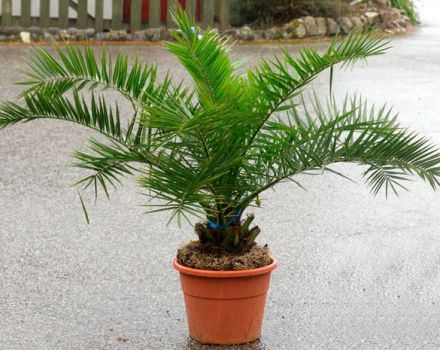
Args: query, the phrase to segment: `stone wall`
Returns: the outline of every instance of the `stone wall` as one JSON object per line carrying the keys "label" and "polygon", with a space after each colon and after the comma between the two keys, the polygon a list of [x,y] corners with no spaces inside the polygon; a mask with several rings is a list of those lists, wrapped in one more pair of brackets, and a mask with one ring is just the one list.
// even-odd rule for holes
{"label": "stone wall", "polygon": [[388,0],[377,0],[373,3],[368,5],[363,3],[355,5],[351,16],[334,18],[313,17],[309,16],[293,19],[286,24],[265,29],[254,29],[248,26],[244,26],[239,28],[231,28],[225,31],[225,34],[229,35],[238,40],[248,41],[255,40],[268,40],[299,39],[309,37],[332,36],[339,33],[346,34],[355,29],[365,26],[374,27],[380,29],[389,34],[401,33],[405,32],[412,26],[410,21],[403,10],[396,9],[391,6]]}

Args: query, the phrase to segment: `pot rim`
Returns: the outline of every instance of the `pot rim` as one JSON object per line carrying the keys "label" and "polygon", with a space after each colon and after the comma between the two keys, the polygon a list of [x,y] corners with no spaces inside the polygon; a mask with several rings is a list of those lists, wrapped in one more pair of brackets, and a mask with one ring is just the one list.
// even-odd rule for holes
{"label": "pot rim", "polygon": [[274,270],[277,266],[277,262],[275,258],[271,257],[272,263],[268,265],[259,268],[253,269],[242,270],[226,271],[221,271],[205,270],[190,268],[185,266],[178,263],[176,257],[173,261],[173,267],[178,271],[185,274],[190,275],[203,277],[220,278],[242,277],[255,276],[264,274],[269,273]]}

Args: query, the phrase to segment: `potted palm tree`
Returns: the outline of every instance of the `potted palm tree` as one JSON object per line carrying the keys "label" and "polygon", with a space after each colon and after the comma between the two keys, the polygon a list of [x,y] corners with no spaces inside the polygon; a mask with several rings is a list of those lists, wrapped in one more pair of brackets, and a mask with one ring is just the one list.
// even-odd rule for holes
{"label": "potted palm tree", "polygon": [[[270,275],[277,265],[267,249],[255,243],[260,229],[253,225],[254,215],[247,212],[251,206],[260,206],[260,194],[281,182],[289,180],[298,185],[294,175],[305,172],[336,172],[329,167],[331,163],[348,162],[365,165],[364,179],[376,195],[382,188],[387,192],[397,192],[403,182],[413,176],[419,177],[436,189],[440,183],[440,151],[428,140],[400,127],[390,109],[369,109],[365,101],[357,96],[346,99],[339,107],[332,97],[322,104],[316,95],[307,100],[302,95],[306,86],[324,70],[330,69],[330,87],[333,79],[333,67],[339,64],[348,65],[385,52],[389,45],[373,33],[362,31],[354,32],[342,41],[334,40],[323,54],[310,48],[301,50],[296,58],[285,50],[272,60],[266,60],[244,74],[237,73],[238,64],[229,56],[230,42],[209,28],[203,33],[181,9],[175,8],[173,14],[177,27],[173,41],[164,45],[184,67],[193,81],[192,86],[173,79],[170,73],[160,80],[155,66],[135,60],[131,66],[123,53],[113,57],[104,50],[98,59],[89,46],[58,48],[56,58],[48,51],[35,47],[30,58],[23,91],[17,101],[3,102],[0,107],[0,129],[19,123],[46,118],[81,124],[104,136],[105,140],[90,139],[89,152],[75,152],[76,165],[92,172],[78,184],[108,193],[108,187],[116,184],[122,176],[138,175],[138,183],[153,200],[151,211],[170,211],[170,218],[192,220],[194,216],[202,218],[194,227],[199,239],[179,249],[173,265],[180,273],[186,303],[190,335],[199,342],[223,344],[242,343],[259,338]],[[132,105],[132,115],[122,115],[115,101],[106,97],[106,89],[115,90]]]}

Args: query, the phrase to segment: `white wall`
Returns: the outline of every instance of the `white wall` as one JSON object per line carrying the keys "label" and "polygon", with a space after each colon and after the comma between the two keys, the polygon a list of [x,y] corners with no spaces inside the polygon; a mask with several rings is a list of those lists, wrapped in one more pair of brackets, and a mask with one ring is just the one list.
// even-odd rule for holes
{"label": "white wall", "polygon": [[[111,19],[112,15],[112,0],[104,0],[104,19]],[[38,17],[40,12],[40,0],[28,0],[31,1],[31,16]],[[21,12],[21,0],[12,0],[12,12],[13,16],[19,16]],[[58,17],[58,0],[50,0],[50,16],[54,18]],[[95,14],[95,0],[88,0],[88,11],[93,17]],[[77,16],[76,11],[70,8],[69,9],[69,18],[76,18]],[[2,9],[2,0],[0,0],[0,16]],[[73,1],[78,2],[78,0]]]}

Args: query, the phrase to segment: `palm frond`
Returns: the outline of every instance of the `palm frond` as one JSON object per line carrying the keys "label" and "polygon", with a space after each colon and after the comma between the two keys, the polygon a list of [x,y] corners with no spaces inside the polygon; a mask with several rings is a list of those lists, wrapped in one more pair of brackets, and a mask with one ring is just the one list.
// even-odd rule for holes
{"label": "palm frond", "polygon": [[157,69],[155,65],[147,63],[141,64],[137,58],[130,67],[129,56],[120,52],[114,58],[104,47],[100,59],[97,59],[91,46],[87,45],[83,47],[74,47],[56,48],[57,58],[44,48],[34,47],[28,63],[29,68],[25,73],[27,80],[17,83],[26,87],[21,96],[27,95],[37,91],[48,94],[57,95],[62,94],[74,88],[78,91],[84,88],[94,89],[100,86],[103,89],[114,89],[130,100],[140,103],[146,102],[150,95],[156,96],[166,92],[172,82],[168,75],[160,84],[157,80]]}
{"label": "palm frond", "polygon": [[[374,107],[368,108],[368,104],[359,97],[347,98],[340,110],[336,105],[334,99],[329,100],[325,110],[319,102],[319,99],[315,96],[313,115],[308,110],[303,99],[301,112],[299,106],[292,104],[288,121],[273,122],[268,124],[255,140],[254,149],[249,156],[254,161],[246,163],[251,165],[245,174],[255,174],[253,180],[246,180],[255,184],[255,191],[243,199],[243,204],[248,203],[264,190],[299,173],[321,169],[328,172],[331,163],[349,162],[369,166],[364,174],[366,181],[372,188],[372,193],[376,194],[384,187],[387,195],[390,189],[397,194],[397,188],[404,188],[403,183],[415,175],[425,180],[435,189],[440,186],[440,151],[426,139],[403,129],[398,125],[391,109],[383,107],[376,111]],[[258,173],[255,168],[266,169],[264,174]]]}
{"label": "palm frond", "polygon": [[124,175],[133,175],[133,169],[128,163],[134,162],[151,163],[138,153],[149,146],[146,144],[137,151],[133,131],[130,127],[124,128],[121,121],[120,112],[116,103],[112,109],[103,96],[96,96],[92,93],[87,101],[78,91],[72,90],[72,100],[61,95],[55,96],[45,95],[41,90],[24,96],[24,105],[11,102],[6,102],[0,106],[0,129],[21,122],[27,122],[40,119],[50,119],[68,121],[85,126],[103,135],[111,142],[108,146],[95,140],[90,143],[90,148],[96,154],[92,155],[80,152],[75,152],[76,166],[95,172],[79,182],[88,186],[94,183],[95,195],[97,195],[98,183],[108,195],[107,184],[115,185],[114,181]]}
{"label": "palm frond", "polygon": [[[389,48],[388,44],[379,34],[361,29],[352,32],[339,44],[336,37],[324,53],[320,55],[314,48],[300,49],[298,59],[291,56],[286,49],[282,49],[283,55],[272,60],[265,60],[253,71],[249,71],[249,79],[254,89],[260,92],[259,97],[256,102],[256,109],[261,113],[258,120],[254,120],[255,130],[250,142],[261,129],[267,120],[276,112],[284,109],[283,105],[291,99],[302,92],[302,88],[313,80],[323,71],[340,63],[344,66],[352,65],[359,61],[364,61],[369,57],[383,54]],[[333,70],[331,76],[331,85],[333,78]]]}
{"label": "palm frond", "polygon": [[[0,129],[19,123],[45,118],[67,121],[85,126],[105,136],[106,142],[91,139],[88,152],[75,152],[75,165],[92,172],[78,182],[85,187],[101,188],[108,196],[110,186],[117,186],[123,176],[139,174],[139,185],[146,189],[151,211],[171,211],[171,218],[188,219],[193,215],[204,216],[207,221],[205,236],[224,249],[232,249],[250,244],[259,230],[252,229],[241,218],[243,211],[255,201],[259,206],[259,194],[283,181],[290,181],[302,187],[294,177],[298,174],[320,174],[326,171],[346,177],[329,166],[334,163],[348,162],[361,165],[365,168],[363,176],[372,193],[398,193],[411,178],[419,177],[436,190],[440,185],[440,150],[427,139],[400,127],[392,110],[386,106],[379,108],[370,107],[361,97],[346,98],[339,106],[333,97],[324,102],[316,94],[309,100],[303,97],[304,88],[323,71],[330,68],[330,87],[334,79],[334,67],[339,64],[343,67],[385,53],[389,44],[376,34],[362,30],[354,32],[341,41],[335,39],[323,54],[312,48],[300,50],[295,58],[284,49],[279,57],[263,61],[246,75],[236,74],[237,64],[230,56],[231,43],[209,28],[203,33],[181,9],[173,8],[172,14],[177,26],[172,43],[166,43],[167,50],[176,57],[192,79],[194,85],[186,86],[182,81],[174,83],[169,75],[160,81],[155,65],[129,61],[128,56],[120,53],[114,59],[105,49],[99,57],[91,47],[58,49],[56,56],[43,49],[33,49],[26,81],[20,83],[26,88],[17,102],[6,102],[0,105]],[[132,103],[131,114],[122,118],[117,104],[108,100],[105,93],[107,89],[115,89]]]}
{"label": "palm frond", "polygon": [[72,100],[62,96],[51,96],[38,92],[24,96],[24,106],[13,102],[6,102],[0,105],[0,129],[13,124],[40,119],[57,119],[72,122],[86,126],[120,143],[124,143],[132,136],[122,128],[119,107],[110,108],[103,96],[96,96],[92,93],[89,102],[74,89]]}
{"label": "palm frond", "polygon": [[177,25],[179,30],[174,33],[173,36],[176,42],[167,42],[166,46],[171,53],[175,55],[180,62],[186,69],[193,79],[198,94],[199,102],[205,107],[215,104],[219,104],[223,102],[233,103],[238,97],[243,95],[244,91],[240,89],[241,85],[241,78],[233,73],[237,67],[237,62],[232,61],[229,54],[230,50],[230,43],[229,39],[220,37],[221,36],[209,27],[201,36],[200,30],[196,25],[194,19],[187,16],[179,6],[171,10],[173,18]]}
{"label": "palm frond", "polygon": [[115,142],[109,144],[105,144],[92,138],[89,143],[89,148],[94,154],[77,151],[72,154],[76,160],[73,164],[76,167],[92,171],[92,174],[87,176],[76,183],[75,185],[83,185],[84,190],[93,185],[96,199],[98,192],[98,187],[102,188],[107,197],[109,197],[108,185],[115,187],[120,182],[120,178],[128,175],[132,175],[139,170],[130,164],[133,163],[148,163],[148,161],[139,153],[134,150],[123,146]]}
{"label": "palm frond", "polygon": [[100,58],[96,57],[91,46],[87,45],[81,47],[74,47],[56,48],[56,56],[44,48],[34,48],[28,64],[29,68],[25,73],[27,80],[17,83],[26,87],[19,97],[25,97],[34,93],[54,97],[61,96],[67,92],[72,91],[79,92],[84,89],[95,91],[99,89],[102,91],[110,89],[115,90],[131,102],[133,110],[130,122],[130,130],[134,130],[137,136],[135,142],[139,144],[147,134],[151,133],[151,130],[146,130],[139,122],[139,114],[143,105],[151,103],[151,99],[160,99],[170,93],[179,93],[182,86],[181,84],[173,84],[170,76],[166,75],[162,81],[158,81],[156,65],[146,63],[140,63],[137,57],[131,65],[128,55],[119,52],[115,57],[104,48]]}

